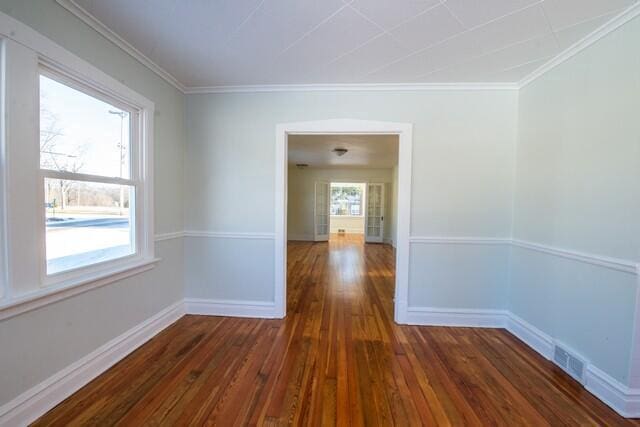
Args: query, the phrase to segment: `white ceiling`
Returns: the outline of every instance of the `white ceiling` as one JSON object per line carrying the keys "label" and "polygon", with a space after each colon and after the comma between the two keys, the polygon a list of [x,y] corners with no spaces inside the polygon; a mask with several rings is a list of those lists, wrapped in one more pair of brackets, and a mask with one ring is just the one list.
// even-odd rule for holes
{"label": "white ceiling", "polygon": [[499,82],[516,82],[639,0],[108,0],[74,0],[84,9],[187,87],[282,84],[404,83]]}
{"label": "white ceiling", "polygon": [[[288,160],[290,165],[302,163],[307,164],[311,167],[324,168],[346,167],[371,168],[390,168],[398,163],[398,135],[289,135],[288,140]],[[338,156],[331,151],[335,148],[345,148],[349,150],[344,156]]]}

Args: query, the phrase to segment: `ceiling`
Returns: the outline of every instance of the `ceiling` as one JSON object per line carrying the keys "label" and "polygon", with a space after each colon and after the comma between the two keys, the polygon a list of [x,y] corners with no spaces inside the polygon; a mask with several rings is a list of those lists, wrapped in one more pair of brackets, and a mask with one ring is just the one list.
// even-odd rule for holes
{"label": "ceiling", "polygon": [[[303,163],[316,168],[354,167],[363,168],[390,168],[398,163],[398,147],[399,143],[397,135],[288,135],[288,159],[290,165]],[[341,157],[331,151],[335,148],[344,148],[349,151]]]}
{"label": "ceiling", "polygon": [[186,87],[212,87],[246,85],[292,84],[517,82],[639,0],[108,0],[74,0],[77,4]]}

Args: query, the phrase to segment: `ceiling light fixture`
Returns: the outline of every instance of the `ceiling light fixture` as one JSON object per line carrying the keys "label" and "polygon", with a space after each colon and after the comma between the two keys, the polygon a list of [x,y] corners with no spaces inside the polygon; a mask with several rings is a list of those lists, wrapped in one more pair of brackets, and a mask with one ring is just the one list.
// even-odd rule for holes
{"label": "ceiling light fixture", "polygon": [[348,150],[344,148],[336,148],[332,151],[338,156],[342,156],[348,152]]}

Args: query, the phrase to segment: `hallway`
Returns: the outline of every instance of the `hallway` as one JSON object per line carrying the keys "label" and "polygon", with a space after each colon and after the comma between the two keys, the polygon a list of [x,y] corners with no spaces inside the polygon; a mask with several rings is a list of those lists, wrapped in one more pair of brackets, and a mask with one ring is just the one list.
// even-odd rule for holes
{"label": "hallway", "polygon": [[37,425],[143,425],[147,424],[164,425],[402,425],[631,425],[632,421],[624,420],[554,366],[504,330],[487,329],[399,326],[393,323],[394,254],[390,245],[364,245],[358,236],[332,236],[330,243],[288,242],[288,314],[285,320],[265,320],[187,315],[44,416]]}

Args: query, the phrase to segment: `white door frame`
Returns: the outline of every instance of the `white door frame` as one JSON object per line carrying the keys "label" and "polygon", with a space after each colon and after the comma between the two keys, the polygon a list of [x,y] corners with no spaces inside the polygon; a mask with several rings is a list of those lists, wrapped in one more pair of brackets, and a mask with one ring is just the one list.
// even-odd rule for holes
{"label": "white door frame", "polygon": [[406,323],[408,292],[411,189],[412,145],[412,124],[348,119],[332,119],[326,120],[277,124],[276,128],[275,221],[275,287],[274,291],[275,317],[284,318],[286,314],[287,240],[287,193],[288,135],[323,134],[392,134],[399,135],[398,190],[397,198],[398,210],[396,221],[397,226],[396,265],[396,276],[394,306],[394,318],[397,323]]}

